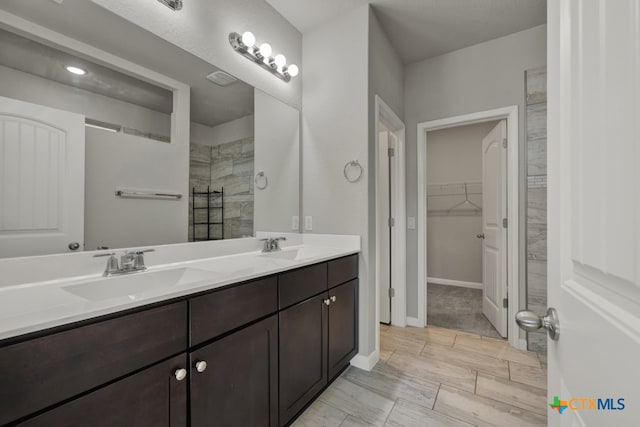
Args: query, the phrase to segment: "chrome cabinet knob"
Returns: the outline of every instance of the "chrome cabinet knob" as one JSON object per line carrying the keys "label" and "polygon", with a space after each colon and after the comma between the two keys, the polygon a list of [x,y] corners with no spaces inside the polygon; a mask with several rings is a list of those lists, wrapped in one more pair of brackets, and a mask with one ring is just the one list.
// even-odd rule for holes
{"label": "chrome cabinet knob", "polygon": [[187,370],[183,368],[179,368],[181,369],[177,369],[174,373],[175,378],[179,381],[181,381],[185,379],[187,375]]}
{"label": "chrome cabinet knob", "polygon": [[198,361],[195,363],[195,367],[198,372],[201,373],[205,371],[207,367],[207,365],[206,361]]}
{"label": "chrome cabinet knob", "polygon": [[328,306],[331,304],[331,300],[329,299],[325,299],[324,298],[323,303]]}
{"label": "chrome cabinet knob", "polygon": [[330,297],[331,302],[336,302],[337,298],[335,295]]}
{"label": "chrome cabinet knob", "polygon": [[75,251],[79,249],[80,248],[80,244],[77,242],[72,242],[68,244],[68,248],[73,251]]}
{"label": "chrome cabinet knob", "polygon": [[477,234],[476,237],[479,239],[485,239],[485,234],[483,233],[479,233],[481,234]]}
{"label": "chrome cabinet knob", "polygon": [[557,311],[553,308],[548,308],[546,316],[542,317],[531,311],[527,310],[521,310],[516,315],[516,322],[520,328],[527,332],[533,332],[542,328],[547,330],[549,337],[553,340],[558,340],[560,332]]}

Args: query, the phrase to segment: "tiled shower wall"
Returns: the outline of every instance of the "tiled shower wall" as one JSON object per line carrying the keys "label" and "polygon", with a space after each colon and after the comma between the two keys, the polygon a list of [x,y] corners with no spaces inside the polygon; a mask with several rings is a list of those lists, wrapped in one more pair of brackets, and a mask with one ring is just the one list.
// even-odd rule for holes
{"label": "tiled shower wall", "polygon": [[[527,218],[527,301],[528,309],[533,311],[540,315],[546,313],[547,303],[547,160],[546,156],[547,138],[547,126],[546,122],[547,106],[547,80],[546,67],[525,71],[526,93],[526,124],[528,167],[528,188],[527,197],[528,201]],[[528,348],[533,351],[546,352],[546,333],[537,332],[528,334]]]}
{"label": "tiled shower wall", "polygon": [[[236,238],[253,235],[254,199],[254,188],[253,184],[254,168],[254,138],[247,138],[241,140],[214,146],[191,143],[190,148],[190,178],[189,187],[190,191],[195,186],[197,191],[206,191],[208,184],[213,191],[224,187],[224,238]],[[193,238],[192,233],[193,227],[192,202],[190,194],[189,199],[189,242]],[[206,210],[196,210],[196,222],[206,221]],[[214,221],[220,221],[220,209],[215,209],[210,212]],[[211,225],[212,235],[220,236],[220,225]],[[196,225],[199,238],[206,232],[206,226]]]}

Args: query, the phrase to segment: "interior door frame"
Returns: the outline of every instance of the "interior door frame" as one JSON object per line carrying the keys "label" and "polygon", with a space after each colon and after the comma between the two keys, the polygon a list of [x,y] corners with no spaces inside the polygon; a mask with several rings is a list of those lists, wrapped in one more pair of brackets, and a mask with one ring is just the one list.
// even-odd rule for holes
{"label": "interior door frame", "polygon": [[507,276],[508,308],[507,312],[508,342],[515,348],[526,349],[526,339],[521,339],[518,326],[515,321],[515,314],[519,307],[520,262],[524,253],[524,239],[520,235],[522,220],[520,211],[520,190],[523,179],[520,175],[520,151],[518,114],[518,104],[505,107],[419,123],[417,129],[418,169],[417,168],[418,210],[417,226],[418,232],[418,318],[407,318],[408,325],[423,327],[427,325],[427,229],[426,225],[427,215],[426,203],[427,173],[427,132],[466,125],[505,119],[507,123],[507,213],[508,228],[507,247]]}
{"label": "interior door frame", "polygon": [[[393,187],[391,191],[396,194],[396,203],[391,205],[391,209],[395,222],[391,235],[391,281],[395,294],[391,301],[391,325],[402,327],[406,326],[406,196],[405,188],[406,184],[405,170],[406,162],[405,153],[406,149],[405,142],[405,124],[379,95],[375,95],[375,135],[376,140],[375,159],[375,165],[379,164],[379,125],[380,121],[384,122],[390,133],[394,135],[397,141],[393,158],[395,163],[395,172],[392,178]],[[375,317],[376,339],[375,348],[379,351],[380,307],[380,298],[379,293],[380,281],[376,273],[375,284],[376,293],[375,304]],[[376,174],[375,187],[376,199],[381,196]],[[380,240],[376,234],[376,263],[379,250]],[[379,216],[376,208],[376,224]]]}

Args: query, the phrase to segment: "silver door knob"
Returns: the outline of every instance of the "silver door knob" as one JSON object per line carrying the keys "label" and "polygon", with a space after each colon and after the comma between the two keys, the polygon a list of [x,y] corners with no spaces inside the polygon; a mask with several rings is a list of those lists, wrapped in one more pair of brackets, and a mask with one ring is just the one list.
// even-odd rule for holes
{"label": "silver door knob", "polygon": [[525,331],[529,332],[533,332],[543,328],[547,330],[549,337],[553,340],[558,340],[560,332],[557,311],[553,308],[548,308],[546,316],[542,317],[531,311],[527,310],[521,310],[516,315],[516,321],[519,327]]}
{"label": "silver door knob", "polygon": [[329,299],[325,299],[324,298],[323,303],[328,306],[331,304],[331,300]]}
{"label": "silver door knob", "polygon": [[195,363],[195,367],[197,371],[201,373],[205,371],[207,367],[207,365],[206,361],[199,361]]}
{"label": "silver door knob", "polygon": [[485,234],[483,233],[479,233],[481,234],[477,234],[476,237],[479,239],[485,239]]}
{"label": "silver door knob", "polygon": [[331,296],[330,298],[331,302],[336,302],[337,298],[336,296]]}
{"label": "silver door knob", "polygon": [[183,368],[179,369],[177,369],[174,374],[175,378],[179,381],[181,381],[185,379],[187,375],[187,370]]}
{"label": "silver door knob", "polygon": [[79,249],[80,248],[80,244],[77,242],[72,242],[68,244],[68,248],[73,251],[75,251]]}

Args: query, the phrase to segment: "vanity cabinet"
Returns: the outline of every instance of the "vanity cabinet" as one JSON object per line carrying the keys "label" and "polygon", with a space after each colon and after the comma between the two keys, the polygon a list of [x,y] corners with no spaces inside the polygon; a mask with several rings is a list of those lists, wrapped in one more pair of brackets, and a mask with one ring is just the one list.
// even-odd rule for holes
{"label": "vanity cabinet", "polygon": [[238,331],[195,351],[190,354],[191,378],[191,420],[193,426],[278,426],[278,327],[277,316],[273,316]]}
{"label": "vanity cabinet", "polygon": [[[349,256],[323,264],[328,274],[324,274],[324,290],[319,294],[279,312],[280,332],[280,425],[286,425],[314,399],[316,395],[346,367],[357,352],[357,303],[358,299],[357,256]],[[319,289],[316,285],[309,285],[304,276],[298,276],[298,289]]]}
{"label": "vanity cabinet", "polygon": [[286,426],[347,366],[357,350],[357,254],[258,279],[127,311],[10,340],[0,342],[0,425],[43,426],[165,426],[170,427],[223,425],[228,426]]}
{"label": "vanity cabinet", "polygon": [[187,366],[186,353],[153,366],[56,408],[20,424],[21,427],[108,427],[119,426],[152,427],[187,427],[187,378],[179,375],[179,371]]}

